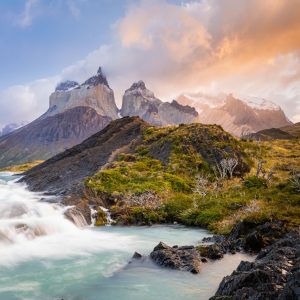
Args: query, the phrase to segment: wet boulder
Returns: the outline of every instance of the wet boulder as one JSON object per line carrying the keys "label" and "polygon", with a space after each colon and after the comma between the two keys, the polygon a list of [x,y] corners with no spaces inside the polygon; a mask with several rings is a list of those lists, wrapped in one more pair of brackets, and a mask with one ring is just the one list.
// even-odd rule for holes
{"label": "wet boulder", "polygon": [[196,274],[200,272],[201,266],[201,258],[197,250],[193,246],[171,247],[162,242],[160,242],[153,250],[150,255],[150,258],[158,265],[168,268],[177,270],[186,271]]}
{"label": "wet boulder", "polygon": [[298,233],[290,233],[262,250],[260,252],[254,262],[241,262],[237,269],[231,275],[224,278],[220,284],[215,296],[210,300],[231,299],[235,300],[242,299],[252,299],[256,300],[271,299],[279,299],[283,300],[294,299],[300,299],[300,273],[299,269],[300,263],[299,259],[300,249],[300,237]]}

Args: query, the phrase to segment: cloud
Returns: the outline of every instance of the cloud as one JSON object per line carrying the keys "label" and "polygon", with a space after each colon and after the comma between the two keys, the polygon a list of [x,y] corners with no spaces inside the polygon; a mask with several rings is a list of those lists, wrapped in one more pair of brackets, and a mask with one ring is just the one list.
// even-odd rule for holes
{"label": "cloud", "polygon": [[75,0],[68,0],[67,2],[67,6],[70,12],[73,17],[78,18],[80,15],[80,10]]}
{"label": "cloud", "polygon": [[59,78],[54,76],[53,78],[43,79],[37,80],[29,84],[25,85],[16,85],[9,88],[1,92],[0,93],[0,104],[1,108],[0,117],[0,128],[9,123],[25,121],[30,121],[38,117],[47,110],[48,106],[48,99],[49,95],[54,89]]}
{"label": "cloud", "polygon": [[25,28],[30,26],[35,16],[35,8],[38,2],[38,0],[28,0],[25,3],[25,5],[24,9],[18,17],[17,19],[17,23],[20,27]]}
{"label": "cloud", "polygon": [[[71,79],[82,81],[94,73],[99,65],[103,66],[111,86],[114,90],[119,106],[123,92],[136,80],[143,79],[149,88],[165,101],[183,92],[232,92],[237,94],[259,96],[269,99],[281,105],[291,118],[297,119],[300,113],[300,0],[244,0],[204,0],[190,2],[180,5],[176,5],[161,1],[142,1],[129,7],[124,17],[113,26],[111,43],[100,47],[83,59],[66,68],[54,78],[58,80]],[[41,109],[46,107],[48,100],[47,92],[55,86],[53,77],[50,81],[38,81],[28,85],[34,97],[27,91],[13,97],[22,97],[21,103],[27,96],[29,105],[34,105],[41,114]],[[43,93],[37,91],[42,85],[46,86]],[[30,118],[33,114],[27,113]],[[13,93],[13,87],[9,90]]]}

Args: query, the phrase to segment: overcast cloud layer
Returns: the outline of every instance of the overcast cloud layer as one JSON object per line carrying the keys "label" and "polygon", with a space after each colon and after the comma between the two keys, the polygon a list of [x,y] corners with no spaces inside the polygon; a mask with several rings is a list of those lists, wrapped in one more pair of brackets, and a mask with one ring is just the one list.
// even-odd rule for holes
{"label": "overcast cloud layer", "polygon": [[127,14],[112,27],[112,38],[110,44],[103,45],[81,60],[66,68],[55,76],[12,87],[0,92],[0,126],[12,122],[24,120],[30,121],[44,112],[48,107],[48,98],[58,82],[65,79],[83,81],[95,72],[100,64],[107,75],[110,86],[114,89],[117,103],[120,105],[123,92],[136,80],[143,79],[148,87],[164,100],[170,100],[183,92],[202,92],[206,93],[231,92],[237,95],[244,95],[264,97],[280,105],[293,121],[300,121],[300,0],[221,0],[204,0],[200,2],[195,1],[180,6],[161,1],[142,1],[137,5],[128,7]]}

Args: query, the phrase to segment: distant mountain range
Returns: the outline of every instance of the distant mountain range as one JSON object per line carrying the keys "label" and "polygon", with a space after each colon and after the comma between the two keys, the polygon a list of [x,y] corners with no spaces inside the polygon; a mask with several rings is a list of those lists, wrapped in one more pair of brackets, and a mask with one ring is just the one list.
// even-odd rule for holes
{"label": "distant mountain range", "polygon": [[1,131],[0,129],[0,137],[8,134],[18,129],[19,128],[20,128],[27,124],[27,122],[23,121],[19,123],[12,123],[5,125],[2,129]]}
{"label": "distant mountain range", "polygon": [[132,84],[130,88],[126,90],[123,97],[122,106],[120,110],[116,106],[113,90],[109,86],[107,79],[100,66],[96,74],[81,84],[74,81],[66,81],[58,84],[54,92],[49,97],[49,109],[39,118],[28,124],[16,124],[5,127],[0,138],[0,167],[23,163],[35,160],[45,160],[59,153],[80,143],[105,127],[113,120],[127,116],[138,116],[152,125],[159,126],[186,124],[197,122],[208,124],[219,124],[227,131],[237,136],[251,133],[271,127],[277,128],[293,124],[286,117],[283,111],[273,103],[263,100],[258,103],[250,99],[239,99],[229,95],[214,97],[200,94],[182,95],[171,102],[164,102],[157,98],[152,91],[148,90],[144,82],[140,81]]}
{"label": "distant mountain range", "polygon": [[254,133],[260,130],[266,129],[271,127],[276,128],[287,126],[292,124],[285,115],[279,106],[267,100],[258,98],[246,98],[240,99],[230,95],[210,96],[202,94],[194,94],[190,95],[182,95],[177,98],[177,101],[182,104],[194,106],[199,114],[199,122],[206,124],[217,124],[222,126],[225,130],[238,137],[245,134]]}

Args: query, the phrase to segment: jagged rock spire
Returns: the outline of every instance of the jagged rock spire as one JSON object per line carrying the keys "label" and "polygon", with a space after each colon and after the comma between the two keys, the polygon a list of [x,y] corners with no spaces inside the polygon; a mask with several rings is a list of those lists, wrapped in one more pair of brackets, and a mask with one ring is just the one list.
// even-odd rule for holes
{"label": "jagged rock spire", "polygon": [[83,85],[91,85],[95,86],[99,84],[103,84],[109,87],[106,77],[102,70],[101,66],[98,68],[97,75],[93,76],[84,82]]}
{"label": "jagged rock spire", "polygon": [[137,82],[133,83],[131,87],[130,86],[129,90],[140,89],[145,90],[146,88],[144,81],[140,80]]}

